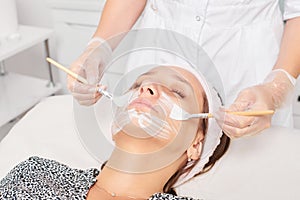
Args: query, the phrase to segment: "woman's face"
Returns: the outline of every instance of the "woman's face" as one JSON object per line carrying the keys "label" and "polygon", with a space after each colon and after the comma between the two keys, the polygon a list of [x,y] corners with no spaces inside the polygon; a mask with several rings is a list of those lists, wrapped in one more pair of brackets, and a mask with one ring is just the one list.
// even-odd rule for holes
{"label": "woman's face", "polygon": [[[201,113],[203,109],[204,100],[202,87],[196,77],[186,70],[176,67],[160,66],[162,67],[157,67],[141,75],[132,86],[129,90],[134,93],[132,98],[124,108],[126,112],[131,113],[130,123],[123,127],[118,133],[113,136],[116,146],[129,152],[138,153],[147,153],[159,150],[174,140],[177,136],[181,137],[185,137],[185,134],[192,134],[194,139],[199,127],[199,119],[192,119],[184,121],[171,119],[169,116],[172,109],[175,104],[190,113]],[[178,145],[183,145],[179,143]]]}

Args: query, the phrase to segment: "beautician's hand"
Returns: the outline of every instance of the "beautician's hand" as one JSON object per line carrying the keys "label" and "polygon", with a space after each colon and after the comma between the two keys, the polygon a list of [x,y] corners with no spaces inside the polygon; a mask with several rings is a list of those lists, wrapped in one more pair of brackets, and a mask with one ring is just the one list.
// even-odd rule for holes
{"label": "beautician's hand", "polygon": [[[227,110],[233,111],[268,110],[275,110],[280,107],[284,104],[291,94],[295,84],[295,79],[285,71],[280,69],[276,69],[278,70],[274,70],[268,75],[263,84],[257,85],[246,89],[240,92],[240,93],[235,101]],[[232,138],[236,138],[241,137],[247,135],[252,135],[256,134],[269,127],[270,127],[272,115],[255,116],[240,116],[226,113],[224,108],[221,108],[221,111],[217,119],[223,130],[228,136]]]}
{"label": "beautician's hand", "polygon": [[74,61],[69,69],[83,77],[86,78],[89,84],[82,83],[68,75],[67,86],[69,90],[77,101],[82,105],[88,106],[93,104],[97,102],[102,95],[97,91],[98,84],[103,75],[104,69],[110,58],[112,53],[110,46],[102,39],[97,37],[91,40],[88,44],[85,50],[75,62]]}

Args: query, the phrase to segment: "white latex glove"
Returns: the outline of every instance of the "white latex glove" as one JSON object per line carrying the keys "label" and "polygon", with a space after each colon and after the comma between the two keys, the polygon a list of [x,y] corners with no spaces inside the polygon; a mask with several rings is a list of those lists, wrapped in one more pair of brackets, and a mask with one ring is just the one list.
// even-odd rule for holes
{"label": "white latex glove", "polygon": [[106,65],[111,57],[112,51],[109,45],[101,38],[95,36],[88,44],[86,48],[82,54],[71,64],[70,70],[83,77],[86,78],[89,84],[82,83],[68,75],[67,86],[69,90],[77,101],[82,105],[88,106],[93,104],[97,102],[102,95],[98,91],[98,86],[105,90],[105,86],[99,86],[98,84],[103,75],[104,70]]}
{"label": "white latex glove", "polygon": [[276,69],[278,70],[274,70],[268,75],[263,84],[262,84],[247,88],[241,91],[235,101],[228,109],[222,108],[220,110],[216,117],[219,124],[227,135],[232,138],[236,138],[248,135],[254,135],[271,126],[271,121],[272,115],[256,116],[240,116],[226,113],[225,110],[234,111],[251,111],[262,110],[275,110],[283,105],[292,93],[296,80],[287,72],[281,69]]}

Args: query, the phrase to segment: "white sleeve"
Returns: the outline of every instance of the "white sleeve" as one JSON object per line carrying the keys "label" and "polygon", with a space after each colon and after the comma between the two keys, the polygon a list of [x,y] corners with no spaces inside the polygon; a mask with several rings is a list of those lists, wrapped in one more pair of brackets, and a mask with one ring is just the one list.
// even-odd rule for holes
{"label": "white sleeve", "polygon": [[300,16],[300,0],[284,0],[284,11],[283,16],[284,20],[286,20],[296,17]]}

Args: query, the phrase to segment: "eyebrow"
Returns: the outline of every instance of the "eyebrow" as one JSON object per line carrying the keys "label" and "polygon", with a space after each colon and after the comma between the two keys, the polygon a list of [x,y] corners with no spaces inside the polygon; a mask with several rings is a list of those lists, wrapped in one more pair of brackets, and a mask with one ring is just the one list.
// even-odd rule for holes
{"label": "eyebrow", "polygon": [[[192,86],[187,80],[180,76],[176,74],[175,74],[171,77],[173,77],[177,80],[189,86],[192,91],[193,91],[193,87]],[[150,71],[146,72],[140,75],[139,78],[144,76],[156,74],[158,72],[154,71]]]}
{"label": "eyebrow", "polygon": [[175,74],[176,75],[173,75],[174,78],[183,83],[189,86],[192,91],[193,91],[193,88],[191,84],[185,79],[180,76]]}
{"label": "eyebrow", "polygon": [[140,75],[139,77],[150,75],[154,74],[156,72],[152,71],[147,71],[149,72],[146,72]]}

